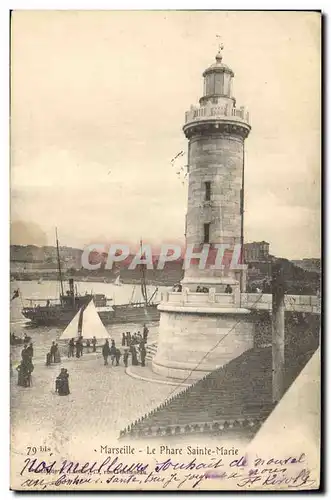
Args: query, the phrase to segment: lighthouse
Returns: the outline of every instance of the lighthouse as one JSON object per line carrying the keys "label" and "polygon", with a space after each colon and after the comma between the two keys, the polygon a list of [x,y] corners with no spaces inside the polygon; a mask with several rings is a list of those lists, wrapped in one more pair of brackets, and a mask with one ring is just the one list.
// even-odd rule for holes
{"label": "lighthouse", "polygon": [[[243,106],[238,106],[232,92],[234,73],[230,67],[223,63],[222,47],[219,48],[215,62],[203,72],[204,84],[203,96],[199,99],[199,106],[192,106],[185,114],[184,133],[188,141],[188,198],[185,228],[186,248],[185,272],[180,292],[171,291],[164,293],[159,308],[161,312],[157,353],[153,361],[153,370],[163,376],[181,379],[195,379],[225,364],[253,346],[253,325],[250,319],[250,311],[241,306],[241,292],[245,292],[245,280],[246,270],[241,260],[243,231],[244,143],[250,132],[249,115]],[[233,255],[232,266],[220,264],[218,256],[224,254]]]}

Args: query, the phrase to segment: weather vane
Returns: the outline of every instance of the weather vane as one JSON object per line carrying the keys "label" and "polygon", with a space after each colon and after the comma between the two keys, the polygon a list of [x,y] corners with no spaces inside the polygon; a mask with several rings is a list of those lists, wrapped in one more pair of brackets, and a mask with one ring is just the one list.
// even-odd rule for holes
{"label": "weather vane", "polygon": [[224,46],[222,42],[221,41],[222,36],[221,38],[221,36],[216,34],[216,38],[220,39],[218,45],[218,49],[220,53],[224,48]]}

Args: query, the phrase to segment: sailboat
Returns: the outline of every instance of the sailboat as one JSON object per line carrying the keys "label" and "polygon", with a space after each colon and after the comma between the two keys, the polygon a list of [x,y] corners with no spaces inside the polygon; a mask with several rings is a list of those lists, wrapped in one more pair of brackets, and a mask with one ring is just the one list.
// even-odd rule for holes
{"label": "sailboat", "polygon": [[120,275],[118,275],[113,284],[116,286],[122,286],[122,282],[120,280]]}
{"label": "sailboat", "polygon": [[[158,309],[158,303],[154,302],[157,294],[158,289],[157,287],[149,298],[146,284],[145,265],[141,263],[140,267],[141,281],[141,294],[143,300],[137,301],[133,301],[134,291],[129,303],[123,304],[113,305],[114,315],[112,319],[112,323],[124,323],[137,322],[158,321],[160,318],[160,313]],[[140,241],[140,246],[142,250],[142,241]]]}
{"label": "sailboat", "polygon": [[92,299],[85,308],[83,307],[79,310],[67,327],[65,329],[60,337],[60,340],[68,340],[73,338],[76,339],[80,337],[87,339],[91,339],[94,337],[98,340],[110,339],[110,335],[102,322]]}

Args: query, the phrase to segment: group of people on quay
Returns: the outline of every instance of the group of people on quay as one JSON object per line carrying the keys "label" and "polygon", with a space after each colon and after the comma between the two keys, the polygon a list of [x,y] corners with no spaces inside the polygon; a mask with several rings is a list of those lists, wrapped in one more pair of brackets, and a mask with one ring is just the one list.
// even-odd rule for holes
{"label": "group of people on quay", "polygon": [[[143,334],[139,331],[131,335],[131,332],[122,333],[123,359],[124,366],[127,367],[129,362],[129,358],[131,355],[131,361],[133,366],[141,365],[143,368],[145,365],[147,352],[146,347],[149,331],[146,325],[144,325]],[[114,340],[111,340],[111,345],[109,345],[109,341],[106,340],[102,348],[102,353],[104,360],[104,365],[108,365],[108,357],[110,357],[113,366],[116,361],[116,366],[119,366],[120,360],[122,353],[120,349],[116,347]]]}
{"label": "group of people on quay", "polygon": [[[138,344],[131,342],[130,347],[125,347],[123,353],[123,362],[125,367],[128,367],[129,358],[131,355],[132,365],[136,366],[140,365],[144,367],[147,353],[145,340],[140,340],[142,341]],[[108,359],[109,355],[113,366],[116,361],[116,366],[119,366],[120,360],[122,353],[120,349],[116,347],[114,340],[111,340],[111,345],[109,345],[109,341],[107,339],[102,348],[102,353],[104,360],[104,365],[108,365]]]}
{"label": "group of people on quay", "polygon": [[149,331],[146,325],[144,325],[143,332],[142,336],[140,332],[140,331],[131,335],[131,333],[129,332],[122,333],[122,346],[125,347],[129,347],[133,344],[139,344],[143,341],[145,343],[147,343],[148,335]]}
{"label": "group of people on quay", "polygon": [[[114,340],[106,340],[102,347],[102,353],[104,361],[104,365],[108,365],[108,360],[109,356],[113,366],[119,366],[121,357],[123,359],[123,363],[126,368],[129,362],[130,357],[133,366],[145,366],[147,352],[146,347],[149,330],[145,324],[141,335],[140,330],[136,333],[126,332],[122,334],[122,341],[123,353],[116,345]],[[32,343],[29,344],[25,343],[21,355],[22,360],[16,369],[18,372],[18,385],[24,387],[30,387],[32,384],[31,377],[34,367],[32,360],[34,352]],[[68,343],[68,359],[73,357],[80,358],[83,354],[83,348],[86,348],[86,352],[96,352],[97,340],[94,335],[91,340],[87,339],[83,345],[83,336],[77,339],[71,338]],[[70,394],[69,385],[69,374],[67,369],[61,368],[60,374],[56,377],[55,384],[55,392],[62,396]],[[46,366],[61,362],[60,350],[58,345],[54,340],[46,357]]]}
{"label": "group of people on quay", "polygon": [[33,357],[34,353],[33,345],[31,342],[29,345],[25,344],[21,352],[21,361],[19,365],[18,365],[16,369],[18,372],[18,385],[25,388],[31,386],[32,382],[31,375],[34,369],[34,366],[32,362]]}
{"label": "group of people on quay", "polygon": [[92,352],[96,352],[96,348],[97,340],[95,336],[93,336],[92,340],[88,339],[87,338],[86,343],[84,347],[84,341],[83,337],[79,337],[76,341],[73,337],[68,343],[68,358],[73,357],[79,358],[83,356],[83,351],[85,346],[86,352],[89,353],[92,346]]}

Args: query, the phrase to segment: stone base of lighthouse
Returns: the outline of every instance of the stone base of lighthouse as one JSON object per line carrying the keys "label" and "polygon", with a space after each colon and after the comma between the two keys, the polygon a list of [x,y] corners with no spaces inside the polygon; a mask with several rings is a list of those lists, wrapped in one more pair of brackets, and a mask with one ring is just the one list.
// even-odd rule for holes
{"label": "stone base of lighthouse", "polygon": [[230,304],[229,307],[218,307],[218,304],[202,305],[193,307],[186,305],[176,305],[168,303],[160,304],[161,315],[160,319],[158,348],[152,366],[154,372],[166,377],[181,379],[198,379],[213,370],[223,366],[249,349],[253,347],[254,341],[254,326],[250,319],[250,311]]}

